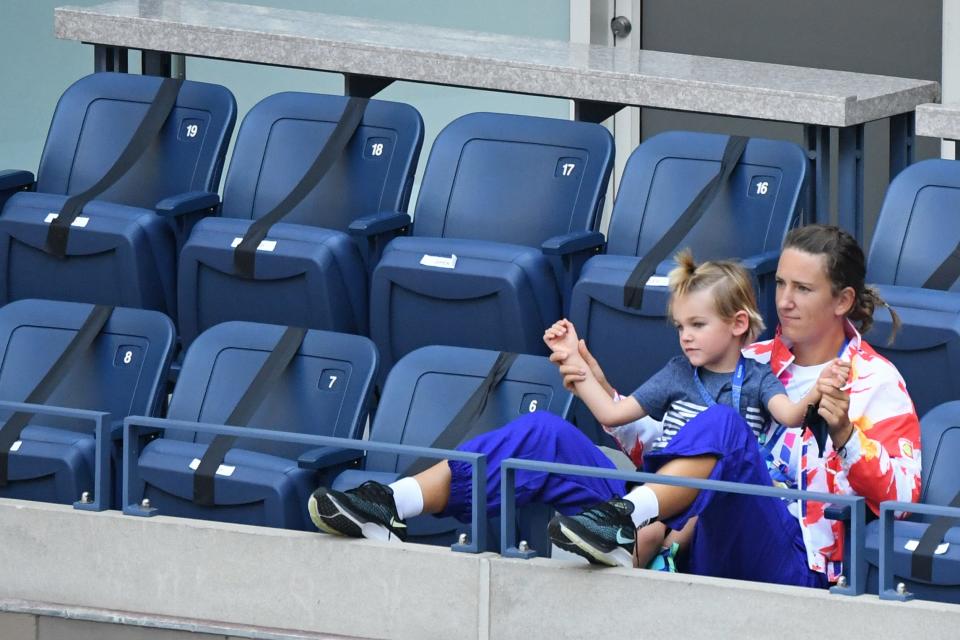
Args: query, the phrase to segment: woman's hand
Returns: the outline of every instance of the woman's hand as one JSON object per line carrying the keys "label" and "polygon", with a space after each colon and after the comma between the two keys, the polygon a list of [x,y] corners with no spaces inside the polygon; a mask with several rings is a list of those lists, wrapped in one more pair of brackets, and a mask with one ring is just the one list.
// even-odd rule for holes
{"label": "woman's hand", "polygon": [[550,356],[550,360],[559,366],[560,373],[563,377],[563,385],[573,393],[575,383],[584,381],[588,374],[592,375],[608,394],[613,397],[615,392],[608,382],[600,366],[587,348],[584,340],[579,340],[577,357],[569,358],[567,353],[563,351],[557,351]]}
{"label": "woman's hand", "polygon": [[835,449],[843,447],[852,435],[854,427],[849,421],[849,408],[850,402],[848,393],[839,382],[839,377],[832,380],[820,378],[817,384],[822,396],[818,412],[827,424],[829,434]]}

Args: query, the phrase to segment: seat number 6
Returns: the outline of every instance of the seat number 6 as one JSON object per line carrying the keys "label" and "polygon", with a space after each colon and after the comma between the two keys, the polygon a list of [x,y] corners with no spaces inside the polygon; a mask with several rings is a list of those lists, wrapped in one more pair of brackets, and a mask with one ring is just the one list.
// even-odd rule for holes
{"label": "seat number 6", "polygon": [[547,401],[547,397],[543,394],[528,393],[523,396],[519,413],[533,413],[546,407]]}

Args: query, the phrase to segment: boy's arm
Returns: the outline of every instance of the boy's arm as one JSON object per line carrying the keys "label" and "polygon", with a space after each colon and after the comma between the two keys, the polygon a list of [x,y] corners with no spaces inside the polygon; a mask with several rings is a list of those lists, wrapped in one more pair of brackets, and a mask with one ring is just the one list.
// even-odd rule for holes
{"label": "boy's arm", "polygon": [[767,407],[770,414],[776,422],[787,427],[798,427],[802,425],[806,412],[808,404],[816,404],[816,401],[808,402],[806,397],[797,403],[792,402],[786,394],[784,393],[772,397],[769,401]]}
{"label": "boy's arm", "polygon": [[808,405],[817,405],[822,397],[819,388],[819,381],[826,381],[835,385],[839,388],[846,384],[850,370],[849,364],[840,360],[834,360],[824,368],[819,377],[818,382],[814,384],[807,394],[794,404],[785,393],[776,395],[770,398],[767,407],[770,414],[780,424],[790,427],[798,427],[802,425]]}

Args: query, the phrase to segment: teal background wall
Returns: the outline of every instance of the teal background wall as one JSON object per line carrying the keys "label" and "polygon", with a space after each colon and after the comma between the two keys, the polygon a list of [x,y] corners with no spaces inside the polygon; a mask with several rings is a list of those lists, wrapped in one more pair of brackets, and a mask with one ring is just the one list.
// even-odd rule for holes
{"label": "teal background wall", "polygon": [[[46,133],[58,96],[68,84],[93,70],[93,47],[53,37],[53,9],[61,5],[90,6],[100,3],[96,0],[0,0],[0,169],[17,168],[36,171]],[[508,34],[566,40],[569,36],[569,3],[552,0],[486,0],[482,3],[453,2],[434,0],[256,0],[247,4],[339,14]],[[563,100],[413,84],[400,82],[389,87],[376,97],[410,103],[424,115],[426,134],[417,180],[418,184],[433,139],[444,126],[458,116],[471,111],[495,111],[569,118],[568,102]],[[289,90],[343,93],[343,80],[340,74],[274,68],[240,63],[187,58],[186,67],[187,78],[226,85],[237,97],[240,118],[260,99],[275,92]],[[131,55],[130,70],[139,70],[139,56]]]}

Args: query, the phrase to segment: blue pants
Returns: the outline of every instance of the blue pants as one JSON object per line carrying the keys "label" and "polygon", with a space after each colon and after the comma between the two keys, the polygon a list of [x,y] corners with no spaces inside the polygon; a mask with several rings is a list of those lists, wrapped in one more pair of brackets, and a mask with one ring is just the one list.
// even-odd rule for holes
{"label": "blue pants", "polygon": [[[691,517],[698,516],[690,557],[690,572],[696,574],[800,586],[825,587],[827,583],[824,575],[809,569],[799,521],[787,510],[787,503],[779,499],[700,490],[692,504],[682,513],[663,521],[673,529],[681,529]],[[726,405],[715,405],[684,425],[664,449],[646,454],[644,459],[647,470],[655,472],[669,461],[678,458],[708,455],[718,459],[709,479],[770,486],[771,479],[751,429],[738,413]]]}
{"label": "blue pants", "polygon": [[[487,517],[498,517],[500,510],[500,462],[509,458],[527,459],[613,469],[614,465],[578,428],[553,414],[543,411],[523,415],[503,427],[469,440],[457,448],[462,451],[483,453],[487,455]],[[518,508],[530,503],[549,504],[562,513],[575,514],[589,506],[624,494],[625,486],[623,481],[552,474],[517,469],[515,478],[516,488],[516,504]],[[471,467],[468,463],[450,460],[449,464],[452,476],[450,497],[442,516],[452,516],[467,523],[471,517]]]}
{"label": "blue pants", "polygon": [[[786,503],[778,499],[701,491],[686,511],[663,521],[673,529],[681,529],[692,516],[699,516],[691,551],[690,570],[696,574],[811,587],[827,587],[824,575],[809,570],[798,520],[788,512]],[[551,413],[541,412],[524,415],[503,427],[467,441],[457,449],[487,454],[487,516],[500,515],[500,462],[510,457],[614,469],[613,463],[574,426]],[[753,432],[740,415],[725,405],[715,405],[686,424],[663,450],[645,454],[647,470],[655,471],[674,458],[708,455],[718,459],[710,478],[743,483],[770,485],[771,481]],[[550,474],[520,470],[516,472],[516,506],[535,502],[547,504],[570,516],[595,503],[626,494],[623,481]],[[469,521],[471,513],[471,466],[465,462],[449,461],[452,476],[450,499],[442,515]]]}

